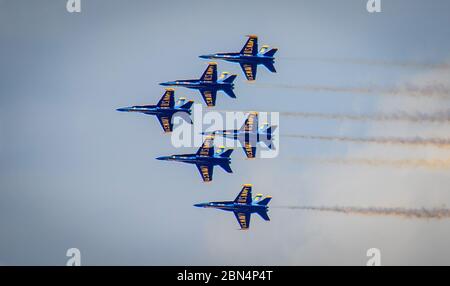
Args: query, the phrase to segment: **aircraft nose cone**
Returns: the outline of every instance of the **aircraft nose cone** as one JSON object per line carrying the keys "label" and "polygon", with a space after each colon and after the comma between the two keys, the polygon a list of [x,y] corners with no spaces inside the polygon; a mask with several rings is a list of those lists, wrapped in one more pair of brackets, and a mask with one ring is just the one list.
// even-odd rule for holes
{"label": "aircraft nose cone", "polygon": [[195,207],[204,207],[204,204],[202,203],[198,204],[194,204]]}
{"label": "aircraft nose cone", "polygon": [[164,83],[160,83],[160,85],[164,86],[168,86],[171,84],[168,82],[162,82]]}
{"label": "aircraft nose cone", "polygon": [[165,156],[160,156],[162,157],[158,157],[155,159],[160,160],[167,160],[167,157]]}
{"label": "aircraft nose cone", "polygon": [[119,108],[117,109],[115,110],[117,111],[122,112],[126,112],[129,110],[126,108]]}
{"label": "aircraft nose cone", "polygon": [[203,59],[211,59],[212,57],[212,55],[200,55],[199,57]]}

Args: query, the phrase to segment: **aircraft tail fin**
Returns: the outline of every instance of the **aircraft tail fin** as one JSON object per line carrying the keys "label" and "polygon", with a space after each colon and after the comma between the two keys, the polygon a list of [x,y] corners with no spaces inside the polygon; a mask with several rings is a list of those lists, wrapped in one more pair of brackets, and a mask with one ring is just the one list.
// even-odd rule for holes
{"label": "aircraft tail fin", "polygon": [[268,196],[262,200],[256,203],[259,205],[269,205],[267,204],[271,201],[272,197],[270,196]]}
{"label": "aircraft tail fin", "polygon": [[270,219],[266,210],[262,211],[259,211],[257,212],[260,217],[266,221],[270,221]]}
{"label": "aircraft tail fin", "polygon": [[274,48],[264,53],[264,56],[271,57],[275,56],[273,55],[279,50],[276,48]]}
{"label": "aircraft tail fin", "polygon": [[191,100],[187,102],[180,106],[179,108],[184,109],[190,109],[192,106],[194,102],[194,101]]}
{"label": "aircraft tail fin", "polygon": [[263,63],[266,68],[273,73],[276,73],[276,70],[274,66],[274,63],[270,62],[265,62]]}
{"label": "aircraft tail fin", "polygon": [[[233,173],[233,171],[232,170],[229,162],[224,162],[219,165],[223,168],[221,169],[223,169],[228,173]],[[228,149],[227,151],[229,151]]]}

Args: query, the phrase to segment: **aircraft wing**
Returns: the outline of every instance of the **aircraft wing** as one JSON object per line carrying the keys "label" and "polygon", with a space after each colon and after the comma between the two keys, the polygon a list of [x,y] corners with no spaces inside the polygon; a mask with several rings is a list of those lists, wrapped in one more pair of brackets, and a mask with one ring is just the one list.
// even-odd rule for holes
{"label": "aircraft wing", "polygon": [[206,69],[200,79],[202,81],[212,82],[216,82],[218,77],[217,76],[217,64],[213,62],[211,62]]}
{"label": "aircraft wing", "polygon": [[205,156],[212,157],[214,154],[214,136],[211,135],[206,137],[202,145],[199,149],[196,154],[200,156]]}
{"label": "aircraft wing", "polygon": [[174,95],[174,89],[168,88],[160,100],[157,105],[158,107],[169,108],[173,108],[175,104]]}
{"label": "aircraft wing", "polygon": [[250,184],[244,184],[244,185],[242,189],[234,201],[235,203],[242,204],[251,204],[252,200],[252,185]]}
{"label": "aircraft wing", "polygon": [[171,116],[159,115],[157,117],[164,131],[165,132],[167,133],[172,132],[173,128],[172,118]]}
{"label": "aircraft wing", "polygon": [[248,212],[244,212],[234,211],[234,213],[239,224],[242,230],[244,230],[249,229],[250,223],[251,214]]}
{"label": "aircraft wing", "polygon": [[240,52],[240,54],[247,55],[256,55],[258,52],[258,39],[256,35],[248,35],[249,38],[248,39],[243,47]]}
{"label": "aircraft wing", "polygon": [[256,112],[250,112],[250,113],[245,121],[243,126],[241,128],[242,131],[249,132],[257,132],[258,130],[258,113]]}
{"label": "aircraft wing", "polygon": [[240,65],[248,81],[252,81],[256,80],[257,69],[257,65],[256,64],[242,63]]}
{"label": "aircraft wing", "polygon": [[214,107],[216,102],[217,91],[215,90],[200,90],[201,93],[204,100],[208,107]]}
{"label": "aircraft wing", "polygon": [[196,165],[204,182],[208,182],[212,181],[213,177],[213,165],[202,164],[198,164]]}
{"label": "aircraft wing", "polygon": [[249,158],[255,158],[256,154],[256,146],[252,146],[250,142],[246,142],[242,145],[243,147],[243,149],[248,159]]}

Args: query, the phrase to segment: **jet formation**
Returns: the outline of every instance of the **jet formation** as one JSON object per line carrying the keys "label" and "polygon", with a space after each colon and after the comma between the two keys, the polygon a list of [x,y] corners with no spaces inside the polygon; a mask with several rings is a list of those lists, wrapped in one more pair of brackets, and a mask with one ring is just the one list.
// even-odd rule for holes
{"label": "jet formation", "polygon": [[[269,148],[273,148],[273,133],[277,127],[265,124],[259,129],[258,124],[258,113],[250,112],[244,124],[240,129],[232,130],[218,130],[211,132],[201,132],[206,136],[202,145],[195,154],[182,154],[157,157],[158,160],[183,162],[184,163],[195,164],[204,182],[211,182],[213,178],[213,170],[215,166],[219,166],[228,173],[233,172],[230,166],[233,149],[227,149],[221,147],[215,152],[214,141],[215,135],[239,141],[248,159],[256,157],[256,144],[262,142]],[[211,61],[202,75],[199,79],[189,79],[164,82],[159,84],[163,86],[180,87],[199,90],[207,107],[216,107],[217,94],[220,90],[232,98],[236,98],[234,91],[234,81],[237,75],[224,72],[218,77],[217,63]],[[216,59],[230,62],[239,63],[247,80],[252,81],[256,80],[257,66],[262,64],[271,72],[276,73],[274,65],[275,60],[274,56],[278,49],[269,49],[265,44],[258,52],[258,39],[256,35],[249,35],[247,40],[240,52],[230,53],[218,53],[198,56],[204,59]],[[117,111],[124,112],[134,112],[156,116],[165,133],[173,132],[173,116],[179,116],[189,123],[193,123],[190,117],[193,100],[187,101],[183,96],[175,103],[174,88],[166,88],[165,93],[156,105],[140,105],[118,108]],[[232,211],[235,215],[241,229],[249,229],[251,213],[257,213],[266,221],[270,220],[267,214],[270,195],[261,200],[262,195],[258,195],[252,200],[252,188],[250,184],[245,184],[235,201],[224,201],[196,204],[195,207],[215,208],[227,211]]]}

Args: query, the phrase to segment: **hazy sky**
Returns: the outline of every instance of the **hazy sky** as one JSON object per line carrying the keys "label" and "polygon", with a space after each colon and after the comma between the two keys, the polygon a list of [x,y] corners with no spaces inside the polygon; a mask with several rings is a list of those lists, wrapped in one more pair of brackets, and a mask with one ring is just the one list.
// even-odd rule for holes
{"label": "hazy sky", "polygon": [[[365,0],[251,1],[155,1],[82,0],[82,13],[67,13],[64,0],[0,0],[0,265],[65,265],[67,248],[80,248],[83,265],[232,265],[236,264],[317,265],[366,264],[366,249],[375,247],[381,250],[383,264],[450,264],[450,220],[420,220],[378,216],[361,216],[275,208],[282,205],[403,207],[412,208],[450,206],[450,170],[406,167],[326,164],[315,162],[314,158],[423,159],[450,159],[450,150],[437,148],[310,141],[280,137],[280,156],[275,159],[246,160],[242,150],[236,150],[232,156],[233,175],[216,168],[213,183],[203,184],[195,166],[154,160],[158,156],[190,152],[196,149],[174,149],[154,117],[116,112],[117,107],[157,102],[164,91],[159,82],[200,76],[207,64],[198,55],[221,51],[240,51],[247,34],[257,34],[261,42],[279,48],[275,75],[260,67],[256,84],[246,83],[238,65],[219,61],[219,70],[238,73],[234,100],[219,92],[216,109],[317,112],[326,113],[429,113],[448,110],[450,100],[444,97],[381,92],[392,87],[417,86],[430,89],[450,86],[450,69],[435,69],[432,64],[448,63],[450,47],[450,1],[382,0],[383,13],[367,14]],[[332,136],[448,137],[450,125],[436,123],[382,122],[360,122],[280,117],[280,134],[306,134]],[[238,231],[237,222],[231,213],[192,207],[195,202],[234,199],[244,183],[253,183],[254,192],[273,196],[269,223],[254,214],[249,231]],[[374,93],[308,89],[304,86],[350,88],[375,88]],[[174,94],[201,102],[198,92],[178,88]]]}

